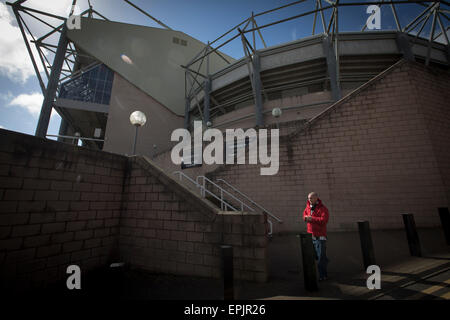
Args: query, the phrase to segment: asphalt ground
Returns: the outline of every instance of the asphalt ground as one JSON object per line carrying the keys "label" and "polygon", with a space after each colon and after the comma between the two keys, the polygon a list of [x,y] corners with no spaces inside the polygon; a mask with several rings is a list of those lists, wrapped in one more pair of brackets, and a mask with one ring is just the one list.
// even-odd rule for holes
{"label": "asphalt ground", "polygon": [[[327,250],[330,261],[328,270],[329,280],[318,283],[318,290],[312,292],[305,290],[302,268],[302,258],[299,238],[294,234],[276,235],[270,240],[268,249],[269,265],[269,277],[266,283],[258,283],[238,280],[234,280],[234,297],[238,300],[267,299],[276,300],[315,300],[319,299],[348,300],[417,300],[430,299],[441,300],[450,298],[450,251],[444,240],[441,230],[433,229],[419,230],[423,257],[410,257],[404,230],[377,231],[372,233],[377,263],[381,270],[381,289],[372,290],[367,288],[367,280],[370,275],[366,273],[363,267],[361,250],[357,233],[329,233]],[[143,270],[131,269],[112,269],[106,266],[82,277],[82,290],[68,290],[64,281],[51,285],[45,289],[28,293],[22,297],[33,299],[66,299],[147,300],[220,300],[224,298],[222,280],[205,278],[151,273]]]}

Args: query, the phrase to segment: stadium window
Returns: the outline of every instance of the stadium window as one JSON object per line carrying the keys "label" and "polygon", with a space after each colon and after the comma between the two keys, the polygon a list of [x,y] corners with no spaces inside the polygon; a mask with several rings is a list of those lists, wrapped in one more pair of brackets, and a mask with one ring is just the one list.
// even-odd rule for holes
{"label": "stadium window", "polygon": [[109,104],[111,94],[114,72],[102,64],[101,64],[89,70],[88,70],[77,76],[61,84],[58,97],[61,98],[85,102],[89,102],[101,104]]}

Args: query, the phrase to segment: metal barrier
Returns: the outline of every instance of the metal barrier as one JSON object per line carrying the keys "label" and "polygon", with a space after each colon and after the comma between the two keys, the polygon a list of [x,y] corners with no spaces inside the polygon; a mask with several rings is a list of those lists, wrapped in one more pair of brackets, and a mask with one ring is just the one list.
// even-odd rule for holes
{"label": "metal barrier", "polygon": [[[255,210],[247,205],[242,201],[209,179],[204,176],[197,176],[196,181],[197,183],[200,187],[202,191],[202,196],[205,197],[205,192],[208,192],[208,194],[211,194],[221,201],[221,203],[227,204],[227,202],[225,202],[223,198],[224,194],[230,197],[239,203],[241,207],[241,211],[244,211],[244,207],[247,207],[251,212],[255,211]],[[207,189],[206,185],[206,181],[207,182],[215,187],[219,190],[220,190],[220,199]],[[203,180],[202,184],[199,183],[199,179],[203,179]],[[235,211],[239,211],[237,210],[235,209]]]}
{"label": "metal barrier", "polygon": [[[190,182],[193,185],[200,190],[200,196],[205,198],[207,194],[218,200],[220,203],[221,210],[225,210],[230,209],[234,211],[244,211],[245,208],[252,212],[255,212],[255,209],[248,205],[228,191],[223,188],[216,183],[204,176],[197,176],[195,180],[190,177],[184,173],[180,171],[174,171],[173,174],[178,174],[180,181],[183,181],[183,178]],[[277,221],[277,222],[282,223],[282,220],[276,216],[235,187],[223,179],[217,179],[217,182],[221,182],[223,183],[247,200],[253,205],[257,208],[261,210],[263,214],[266,214]],[[225,200],[224,196],[227,196],[240,204],[240,210],[239,210]],[[220,192],[220,196],[216,194],[207,188],[207,183],[215,187]],[[269,229],[268,234],[270,237],[273,233],[273,223],[268,219]],[[199,180],[202,180],[201,184]]]}
{"label": "metal barrier", "polygon": [[[221,210],[225,210],[229,208],[234,211],[238,211],[237,209],[223,200],[223,194],[221,191],[221,196],[220,198],[215,194],[207,189],[196,181],[195,181],[191,178],[182,172],[180,171],[176,171],[172,173],[174,174],[178,174],[181,182],[183,177],[200,189],[200,194],[204,199],[206,193],[210,195],[221,202]],[[198,176],[197,179],[198,181]]]}
{"label": "metal barrier", "polygon": [[[275,220],[279,223],[282,223],[283,221],[268,210],[256,202],[247,195],[242,192],[238,189],[223,179],[218,179],[215,181],[224,183],[226,185],[246,199],[251,203],[254,205],[264,213],[265,213]],[[273,230],[273,223],[268,218],[269,230],[268,234],[272,236]]]}

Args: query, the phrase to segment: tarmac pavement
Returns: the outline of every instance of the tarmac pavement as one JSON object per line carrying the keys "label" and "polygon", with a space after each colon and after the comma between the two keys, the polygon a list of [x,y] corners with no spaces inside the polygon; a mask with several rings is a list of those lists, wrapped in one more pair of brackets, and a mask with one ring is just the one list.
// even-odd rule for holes
{"label": "tarmac pavement", "polygon": [[[381,289],[367,289],[367,280],[370,275],[364,271],[358,233],[354,232],[330,233],[328,237],[327,253],[330,260],[328,271],[330,279],[318,283],[318,290],[314,292],[305,291],[303,278],[300,241],[296,234],[275,235],[270,241],[268,251],[270,276],[266,283],[259,283],[235,280],[234,287],[234,299],[243,300],[261,299],[282,300],[314,300],[319,299],[356,300],[391,300],[450,299],[450,248],[446,243],[441,229],[419,229],[423,257],[410,257],[404,230],[376,231],[372,233],[376,260],[381,270]],[[29,297],[52,298],[167,300],[223,300],[223,284],[221,279],[212,279],[149,273],[139,270],[130,270],[117,274],[111,274],[107,269],[92,272],[82,280],[82,290],[68,291],[63,283],[59,283],[43,291],[31,293]]]}

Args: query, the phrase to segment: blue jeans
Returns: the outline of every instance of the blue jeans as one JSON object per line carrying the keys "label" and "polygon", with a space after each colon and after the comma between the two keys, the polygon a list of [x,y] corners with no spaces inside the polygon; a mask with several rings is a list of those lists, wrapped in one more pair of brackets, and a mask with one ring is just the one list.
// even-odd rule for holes
{"label": "blue jeans", "polygon": [[326,240],[313,240],[313,245],[315,250],[316,256],[316,260],[318,260],[318,264],[319,276],[321,278],[327,277],[327,269],[328,261],[329,261],[326,255]]}

